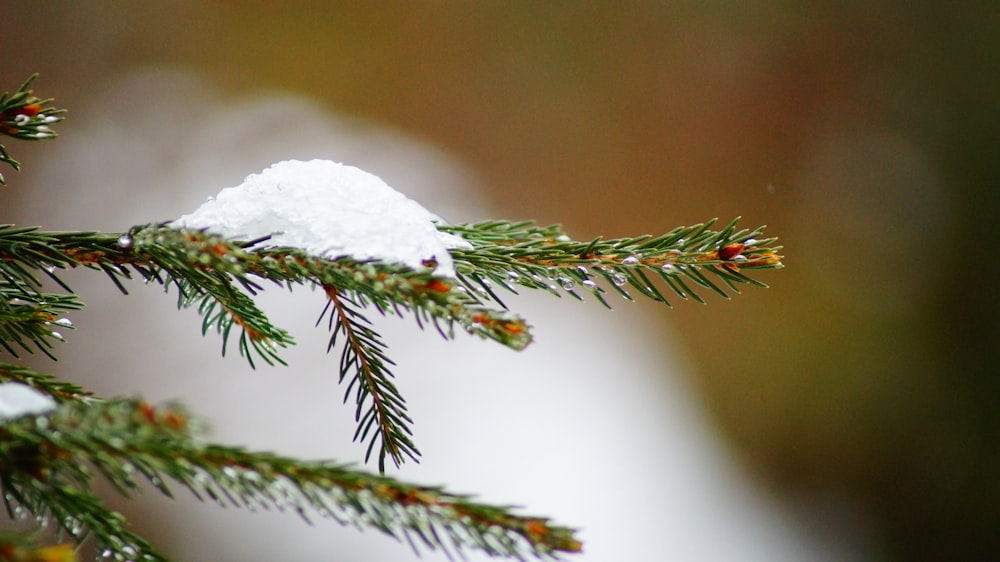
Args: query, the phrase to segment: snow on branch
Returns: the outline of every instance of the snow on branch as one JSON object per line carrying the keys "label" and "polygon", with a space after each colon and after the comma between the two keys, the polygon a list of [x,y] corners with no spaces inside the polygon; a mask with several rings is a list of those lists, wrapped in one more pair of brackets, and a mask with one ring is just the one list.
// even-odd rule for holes
{"label": "snow on branch", "polygon": [[190,229],[206,229],[231,239],[248,240],[265,238],[268,245],[298,248],[312,255],[332,259],[350,257],[356,260],[368,259],[400,264],[415,269],[430,267],[439,276],[455,276],[448,249],[472,247],[460,237],[438,231],[435,226],[444,222],[412,200],[394,190],[376,176],[354,167],[326,160],[308,161],[282,161],[257,174],[250,175],[241,185],[223,190],[195,211],[174,221],[173,226]]}

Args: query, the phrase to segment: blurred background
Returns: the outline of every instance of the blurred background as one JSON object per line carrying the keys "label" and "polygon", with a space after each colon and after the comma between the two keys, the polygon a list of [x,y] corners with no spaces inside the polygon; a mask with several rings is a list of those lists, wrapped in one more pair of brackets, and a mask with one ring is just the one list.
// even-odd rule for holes
{"label": "blurred background", "polygon": [[[731,302],[681,303],[643,326],[677,337],[691,362],[689,373],[696,407],[705,408],[718,437],[774,498],[857,530],[870,560],[984,560],[1000,549],[1000,380],[997,376],[998,307],[988,288],[1000,273],[992,252],[997,201],[999,11],[994,2],[844,2],[583,2],[523,3],[395,2],[108,2],[40,3],[3,2],[1,90],[12,90],[34,71],[42,74],[33,89],[71,111],[58,132],[69,138],[77,120],[137,119],[135,107],[155,114],[158,100],[129,100],[127,116],[106,103],[102,115],[80,115],[76,109],[113,86],[115,77],[140,67],[181,68],[196,72],[217,87],[207,99],[193,94],[173,115],[176,142],[229,100],[268,90],[295,93],[322,107],[424,139],[470,172],[496,217],[562,223],[576,239],[660,233],[679,225],[742,216],[745,227],[767,224],[769,233],[783,238],[786,269],[761,275],[772,290],[748,290]],[[27,205],[28,194],[18,189],[46,168],[50,146],[7,145],[25,170],[10,174],[0,201],[4,213]],[[291,134],[310,125],[293,116],[275,125]],[[86,228],[85,214],[76,225],[41,223],[49,229]],[[266,133],[248,126],[247,138]]]}

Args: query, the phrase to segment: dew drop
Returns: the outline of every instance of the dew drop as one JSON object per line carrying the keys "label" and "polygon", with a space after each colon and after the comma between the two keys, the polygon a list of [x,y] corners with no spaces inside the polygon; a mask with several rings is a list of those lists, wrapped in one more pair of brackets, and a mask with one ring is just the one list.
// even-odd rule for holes
{"label": "dew drop", "polygon": [[639,259],[636,256],[632,255],[625,258],[621,261],[622,264],[627,265],[634,265],[639,263]]}
{"label": "dew drop", "polygon": [[67,341],[65,339],[60,332],[56,331],[52,331],[50,334],[53,338],[63,342]]}
{"label": "dew drop", "polygon": [[72,327],[73,325],[72,321],[68,318],[63,317],[55,321],[55,324],[65,327]]}
{"label": "dew drop", "polygon": [[679,238],[676,243],[679,245],[684,245],[686,242],[687,241],[683,238]]}
{"label": "dew drop", "polygon": [[586,266],[580,265],[579,264],[576,268],[581,274],[585,275],[589,275],[589,271]]}
{"label": "dew drop", "polygon": [[660,268],[664,271],[673,271],[676,269],[674,265],[670,263],[666,263]]}
{"label": "dew drop", "polygon": [[150,483],[155,487],[160,490],[164,492],[167,490],[165,484],[162,479],[156,476],[150,476]]}
{"label": "dew drop", "polygon": [[118,240],[117,243],[120,248],[127,249],[132,247],[133,241],[131,237],[127,235],[121,235]]}
{"label": "dew drop", "polygon": [[28,115],[24,114],[18,114],[14,116],[14,122],[19,125],[23,125],[28,123],[31,119]]}
{"label": "dew drop", "polygon": [[556,239],[557,241],[564,242],[570,241],[571,239],[568,235],[564,234],[557,236]]}
{"label": "dew drop", "polygon": [[731,259],[734,261],[745,261],[749,258],[742,254],[738,254]]}
{"label": "dew drop", "polygon": [[563,276],[558,279],[559,283],[564,290],[568,291],[573,289],[576,284],[573,280],[568,277]]}
{"label": "dew drop", "polygon": [[289,506],[288,502],[280,496],[276,496],[271,499],[272,505],[279,511],[284,512]]}
{"label": "dew drop", "polygon": [[758,243],[758,240],[757,240],[753,238],[750,238],[746,240],[742,243],[746,246],[752,246]]}
{"label": "dew drop", "polygon": [[84,528],[82,523],[77,519],[73,517],[66,517],[63,522],[63,527],[68,530],[71,535],[75,537],[79,537],[83,532]]}
{"label": "dew drop", "polygon": [[624,286],[627,282],[627,276],[617,273],[612,275],[611,279],[613,284],[619,287]]}
{"label": "dew drop", "polygon": [[508,280],[514,282],[518,281],[520,277],[520,274],[515,271],[508,271],[507,276]]}
{"label": "dew drop", "polygon": [[598,286],[598,284],[592,280],[588,279],[581,282],[581,285],[590,289],[596,289]]}
{"label": "dew drop", "polygon": [[559,291],[558,290],[558,287],[554,284],[549,284],[548,287],[549,290],[555,292]]}

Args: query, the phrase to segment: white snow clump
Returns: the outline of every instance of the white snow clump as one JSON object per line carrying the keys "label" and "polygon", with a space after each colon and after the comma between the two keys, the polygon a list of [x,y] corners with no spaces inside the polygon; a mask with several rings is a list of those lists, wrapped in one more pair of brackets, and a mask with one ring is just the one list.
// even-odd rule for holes
{"label": "white snow clump", "polygon": [[444,221],[404,195],[394,190],[378,177],[358,168],[326,160],[315,159],[308,161],[289,160],[276,163],[259,173],[248,176],[241,185],[224,189],[196,210],[173,221],[174,226],[192,229],[204,229],[231,239],[248,240],[270,235],[269,245],[296,247],[314,255],[331,259],[347,256],[360,260],[371,259],[401,264],[416,269],[436,265],[435,275],[454,277],[455,270],[448,248],[471,248],[470,244],[460,237],[438,231],[434,225]]}
{"label": "white snow clump", "polygon": [[30,414],[39,414],[47,412],[56,407],[56,402],[52,397],[24,384],[11,382],[0,384],[0,422]]}

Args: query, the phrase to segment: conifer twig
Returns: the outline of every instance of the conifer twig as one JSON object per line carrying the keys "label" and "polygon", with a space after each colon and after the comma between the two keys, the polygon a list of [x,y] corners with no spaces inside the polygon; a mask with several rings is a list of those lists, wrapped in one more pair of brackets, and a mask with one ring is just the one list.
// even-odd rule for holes
{"label": "conifer twig", "polygon": [[[43,271],[61,283],[55,272],[62,268],[85,267],[104,270],[123,292],[127,292],[123,281],[136,276],[176,289],[179,308],[197,308],[202,317],[202,333],[214,327],[222,336],[224,353],[233,328],[239,328],[239,349],[253,367],[255,354],[270,364],[283,362],[277,350],[295,342],[286,331],[273,325],[251,297],[264,288],[257,281],[266,280],[289,288],[302,283],[322,287],[332,299],[339,294],[336,327],[352,326],[340,370],[343,381],[345,365],[356,368],[347,389],[357,388],[358,440],[371,436],[365,459],[370,457],[373,445],[379,442],[379,468],[383,469],[386,455],[398,465],[406,457],[414,459],[420,454],[410,438],[410,419],[405,412],[405,403],[391,381],[382,345],[365,345],[358,322],[367,322],[357,308],[372,306],[382,314],[413,314],[419,325],[432,324],[442,336],[451,339],[455,322],[469,332],[520,350],[532,340],[525,321],[509,312],[487,308],[456,283],[433,276],[429,271],[418,271],[402,266],[357,261],[347,257],[335,260],[314,257],[294,248],[265,248],[251,251],[253,245],[262,241],[236,242],[206,232],[174,229],[163,225],[144,225],[123,234],[45,232],[28,228],[0,228],[0,263],[15,263],[22,283],[41,286],[31,269]],[[50,329],[32,340],[45,351],[47,342],[42,336],[52,334]],[[346,315],[345,299],[355,304]],[[371,397],[371,408],[364,407]]]}
{"label": "conifer twig", "polygon": [[[40,99],[32,95],[32,90],[28,88],[38,75],[34,73],[13,94],[6,92],[0,95],[0,133],[19,139],[35,141],[52,139],[57,136],[50,126],[62,120],[65,110],[45,106],[53,99]],[[0,162],[8,164],[18,172],[21,164],[9,154],[4,145],[0,143]],[[6,183],[4,177],[0,173],[0,186]]]}
{"label": "conifer twig", "polygon": [[75,384],[59,380],[51,375],[38,372],[29,368],[8,363],[0,362],[0,383],[15,382],[25,384],[49,395],[58,402],[76,401],[83,402],[89,402],[95,400],[90,392]]}
{"label": "conifer twig", "polygon": [[385,355],[386,346],[376,332],[370,328],[370,322],[351,306],[349,297],[340,294],[335,286],[327,285],[323,287],[329,299],[320,322],[329,310],[329,323],[332,333],[328,347],[328,352],[337,346],[338,336],[342,334],[345,341],[342,347],[339,379],[341,383],[350,375],[351,380],[345,391],[344,399],[345,403],[354,389],[357,406],[355,420],[359,424],[353,439],[364,441],[372,434],[364,457],[367,463],[376,443],[380,442],[378,461],[379,472],[384,472],[386,455],[390,457],[397,467],[403,460],[403,454],[415,461],[420,453],[410,439],[411,432],[409,426],[412,422],[406,411],[405,402],[390,379],[393,375],[387,366],[395,363]]}
{"label": "conifer twig", "polygon": [[583,287],[605,306],[611,307],[604,297],[606,290],[598,281],[602,281],[629,301],[633,299],[625,287],[630,286],[646,297],[669,306],[669,302],[649,276],[659,279],[678,297],[705,303],[692,286],[710,290],[725,298],[730,298],[726,290],[739,293],[738,285],[747,284],[766,287],[764,283],[748,276],[744,272],[782,267],[775,238],[761,238],[764,228],[736,230],[737,218],[720,231],[710,230],[715,220],[688,227],[679,227],[661,236],[645,236],[608,240],[597,238],[588,242],[572,241],[558,226],[540,227],[530,222],[492,221],[478,224],[440,227],[443,231],[459,235],[473,244],[473,250],[457,249],[452,251],[456,267],[469,290],[503,304],[489,286],[494,283],[514,293],[516,286],[545,290],[557,296],[565,293],[580,300],[576,288]]}
{"label": "conifer twig", "polygon": [[[103,269],[124,292],[122,280],[131,277],[130,268],[141,277],[178,289],[178,307],[197,307],[203,318],[203,333],[213,327],[223,336],[223,353],[234,326],[240,328],[239,349],[252,366],[254,353],[270,364],[282,362],[277,349],[295,343],[286,331],[274,326],[250,298],[263,288],[254,278],[288,286],[310,284],[323,288],[331,302],[331,346],[339,333],[345,334],[340,373],[341,381],[354,369],[346,396],[356,388],[358,439],[370,437],[366,460],[379,442],[379,468],[389,456],[397,466],[405,456],[414,459],[420,454],[413,443],[404,401],[392,382],[384,345],[357,308],[372,306],[385,315],[412,312],[419,324],[432,323],[443,336],[452,338],[454,322],[468,331],[520,350],[532,340],[525,321],[507,311],[484,307],[483,300],[505,306],[491,287],[492,282],[513,292],[516,285],[580,297],[573,288],[582,286],[608,307],[601,281],[629,300],[628,285],[652,300],[670,304],[648,275],[653,274],[679,297],[705,302],[693,288],[705,288],[729,299],[726,289],[738,293],[740,284],[766,285],[746,275],[745,271],[782,267],[774,237],[761,239],[763,228],[737,230],[735,220],[718,232],[710,229],[713,222],[675,229],[663,236],[574,242],[558,228],[500,221],[440,228],[471,241],[473,250],[452,249],[460,284],[402,266],[354,260],[348,257],[333,260],[312,256],[293,248],[254,247],[264,240],[236,242],[202,231],[178,230],[165,225],[139,225],[126,234],[62,233],[0,226],[0,266],[10,262],[6,275],[26,287],[41,286],[29,268],[41,269],[57,280],[55,269],[80,266]],[[45,352],[51,345],[46,338],[53,330],[37,328],[26,336]],[[58,297],[45,299],[53,307]],[[31,324],[13,323],[22,330]],[[10,339],[26,348],[22,339]]]}
{"label": "conifer twig", "polygon": [[125,519],[103,507],[89,490],[93,477],[90,465],[126,496],[135,493],[140,477],[168,496],[174,495],[167,481],[177,482],[199,498],[230,506],[291,511],[310,521],[310,513],[346,524],[370,526],[392,536],[429,549],[478,549],[494,555],[551,557],[560,552],[575,552],[581,548],[571,529],[552,524],[545,518],[517,515],[508,508],[479,503],[466,496],[449,493],[440,488],[409,484],[333,462],[304,461],[232,447],[199,444],[191,435],[192,420],[178,407],[154,408],[139,400],[108,400],[88,404],[66,403],[47,416],[27,416],[5,423],[0,434],[0,479],[12,514],[27,509],[37,518],[51,521],[79,542],[92,535],[109,555],[145,560],[164,559],[151,545],[127,531]]}
{"label": "conifer twig", "polygon": [[[231,506],[292,511],[308,521],[315,515],[351,525],[372,527],[418,549],[442,549],[450,556],[470,547],[496,556],[551,558],[583,550],[574,530],[436,487],[413,485],[383,475],[387,456],[396,464],[418,458],[405,401],[394,383],[387,346],[364,314],[370,308],[384,315],[412,316],[421,329],[431,324],[446,340],[454,337],[456,327],[519,351],[533,341],[528,324],[506,308],[494,287],[526,287],[579,298],[583,288],[606,306],[608,289],[631,301],[630,290],[669,305],[664,293],[705,303],[694,289],[714,292],[726,299],[742,285],[767,286],[746,273],[782,266],[775,238],[763,238],[763,228],[737,230],[735,220],[716,232],[713,222],[675,229],[665,235],[575,242],[558,227],[499,221],[434,228],[428,212],[363,171],[327,161],[278,163],[255,178],[261,188],[241,214],[262,238],[241,241],[165,223],[140,225],[123,234],[48,231],[0,224],[0,354],[41,351],[55,360],[54,342],[64,339],[58,330],[74,328],[65,315],[83,306],[58,271],[80,267],[102,271],[125,294],[127,281],[137,278],[176,290],[178,308],[197,308],[204,334],[213,329],[221,335],[223,354],[237,328],[239,351],[253,367],[256,359],[283,364],[279,351],[295,343],[290,334],[272,323],[253,299],[269,283],[289,288],[300,285],[323,289],[328,301],[319,321],[327,318],[331,334],[327,351],[341,345],[339,379],[346,382],[345,403],[354,393],[357,440],[367,441],[366,463],[378,446],[378,475],[331,461],[307,461],[201,442],[197,422],[178,406],[155,408],[138,399],[101,399],[80,387],[18,365],[0,362],[0,384],[5,395],[0,413],[0,494],[11,518],[33,517],[42,532],[56,530],[55,541],[96,542],[104,559],[166,561],[153,545],[131,531],[125,517],[109,509],[91,490],[98,474],[125,496],[134,495],[143,480],[168,497],[179,484],[200,499]],[[0,133],[21,140],[50,140],[64,112],[31,95],[32,75],[13,93],[0,94]],[[333,233],[306,228],[306,237],[272,231],[274,209],[286,198],[288,177],[313,213],[279,214],[285,222],[330,225],[326,214],[339,212],[341,199],[354,202],[361,213],[345,214]],[[71,562],[77,559],[68,542],[40,548],[30,535],[0,532],[0,559]],[[414,223],[373,245],[365,232],[373,206]],[[418,255],[370,253],[373,246],[402,246],[409,237],[432,242],[435,250]],[[218,207],[207,204],[208,223],[174,221],[212,229]],[[19,171],[19,164],[0,143],[0,161]],[[327,198],[329,184],[338,183],[340,199]],[[66,293],[51,292],[43,280],[55,281]],[[313,207],[317,185],[327,206]],[[348,248],[342,256],[328,256],[329,247]],[[278,240],[308,248],[279,247]]]}

